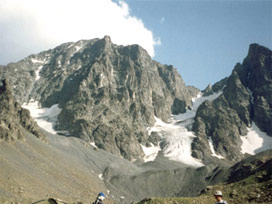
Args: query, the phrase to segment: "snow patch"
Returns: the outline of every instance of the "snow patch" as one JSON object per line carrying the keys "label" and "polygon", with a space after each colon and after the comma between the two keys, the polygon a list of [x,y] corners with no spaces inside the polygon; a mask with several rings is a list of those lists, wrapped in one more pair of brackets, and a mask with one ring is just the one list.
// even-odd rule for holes
{"label": "snow patch", "polygon": [[61,60],[58,60],[57,65],[59,69],[62,65],[62,64]]}
{"label": "snow patch", "polygon": [[211,137],[208,138],[208,144],[209,142],[210,149],[212,153],[211,155],[220,159],[224,159],[224,157],[218,154],[216,154],[213,144]]}
{"label": "snow patch", "polygon": [[32,63],[37,64],[35,63],[39,63],[43,64],[47,61],[45,60],[41,60],[33,58],[31,59]]}
{"label": "snow patch", "polygon": [[197,97],[192,99],[193,104],[193,108],[192,109],[196,111],[200,105],[204,102],[208,100],[208,101],[212,101],[219,97],[223,92],[224,91],[220,91],[218,92],[217,92],[208,96],[201,96],[204,95],[200,92],[197,96]]}
{"label": "snow patch", "polygon": [[39,74],[44,65],[49,61],[46,59],[41,60],[39,59],[31,58],[32,63],[37,64],[39,64],[39,66],[35,72],[35,77],[36,75],[35,81],[39,80],[40,78],[40,74]]}
{"label": "snow patch", "polygon": [[260,152],[270,149],[272,149],[272,137],[269,137],[266,133],[261,131],[253,121],[252,126],[247,130],[249,131],[246,136],[241,136],[242,143],[241,147],[241,151],[243,154],[247,153],[253,155]]}
{"label": "snow patch", "polygon": [[103,174],[100,174],[98,175],[99,179],[103,180]]}
{"label": "snow patch", "polygon": [[[161,151],[163,152],[164,156],[170,158],[168,159],[181,162],[185,164],[197,167],[203,166],[203,163],[199,160],[191,156],[192,152],[191,147],[192,142],[194,137],[196,137],[192,132],[188,130],[188,127],[192,126],[196,112],[198,108],[203,102],[207,100],[211,101],[216,99],[218,97],[224,92],[220,91],[211,95],[203,97],[201,92],[197,96],[197,97],[192,99],[193,105],[191,109],[187,109],[185,113],[177,115],[173,115],[170,119],[168,124],[159,119],[155,117],[156,122],[154,126],[147,128],[149,136],[153,132],[157,132],[162,138],[166,144]],[[151,159],[155,159],[156,152],[154,150],[154,157]],[[144,160],[148,154],[146,152]],[[213,154],[215,155],[220,157],[220,155]],[[142,147],[145,153],[143,146]]]}
{"label": "snow patch", "polygon": [[31,100],[29,103],[25,103],[21,106],[24,108],[29,110],[30,112],[31,117],[35,120],[40,127],[53,134],[54,134],[58,133],[54,130],[54,127],[57,121],[57,118],[61,110],[58,106],[58,104],[56,104],[52,106],[49,108],[41,108],[39,105],[38,101]]}
{"label": "snow patch", "polygon": [[76,45],[75,48],[76,49],[75,53],[79,51],[81,48],[82,50],[83,45]]}
{"label": "snow patch", "polygon": [[96,148],[98,148],[95,144],[95,142],[90,142],[89,144]]}
{"label": "snow patch", "polygon": [[151,147],[146,147],[142,145],[141,146],[143,151],[145,155],[144,159],[143,157],[144,161],[145,162],[153,161],[156,159],[158,152],[161,150],[160,146],[155,146],[152,144],[151,143]]}
{"label": "snow patch", "polygon": [[35,79],[37,82],[40,78],[40,74],[39,74],[42,68],[43,68],[43,64],[42,66],[39,66],[37,70],[35,71],[35,75],[36,77]]}
{"label": "snow patch", "polygon": [[77,42],[73,44],[72,44],[67,48],[73,47],[74,50],[73,51],[71,54],[71,57],[76,53],[82,49],[84,45],[84,43],[80,41],[78,42]]}

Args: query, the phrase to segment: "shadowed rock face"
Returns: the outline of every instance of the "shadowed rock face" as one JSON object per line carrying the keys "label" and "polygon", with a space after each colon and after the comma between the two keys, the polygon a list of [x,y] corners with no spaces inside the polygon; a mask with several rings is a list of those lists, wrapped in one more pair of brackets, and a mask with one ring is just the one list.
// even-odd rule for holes
{"label": "shadowed rock face", "polygon": [[249,53],[242,66],[237,68],[237,72],[240,77],[242,83],[249,89],[252,94],[252,100],[253,104],[252,109],[252,118],[260,128],[262,131],[267,132],[268,135],[272,136],[272,108],[271,110],[272,104],[272,51],[264,47],[254,44],[250,46]]}
{"label": "shadowed rock face", "polygon": [[[199,108],[196,115],[193,129],[196,133],[198,137],[194,141],[193,146],[193,155],[198,158],[204,158],[207,153],[210,153],[207,137],[211,137],[215,148],[215,151],[231,161],[236,161],[241,159],[240,147],[241,143],[240,135],[247,135],[247,127],[251,127],[251,122],[254,121],[261,130],[272,136],[272,79],[272,52],[267,48],[254,44],[250,45],[250,46],[248,55],[242,64],[237,64],[232,73],[226,80],[222,95],[212,102],[204,102]],[[212,88],[207,87],[206,92],[212,91]]]}
{"label": "shadowed rock face", "polygon": [[0,140],[11,141],[13,141],[17,139],[23,139],[24,137],[24,131],[28,131],[34,135],[39,138],[44,138],[43,134],[39,131],[39,127],[37,125],[30,116],[29,111],[25,109],[22,108],[19,103],[15,102],[14,101],[12,94],[11,89],[7,81],[8,80],[4,80],[0,81]]}
{"label": "shadowed rock face", "polygon": [[[191,106],[191,99],[198,94],[198,89],[191,87],[187,87],[177,71],[173,66],[162,65],[151,59],[147,52],[138,45],[124,46],[118,46],[112,43],[108,36],[103,39],[97,39],[64,44],[54,49],[31,56],[15,64],[10,64],[2,69],[2,76],[10,78],[14,87],[16,100],[22,103],[32,99],[39,101],[43,107],[49,107],[58,103],[62,110],[58,118],[59,122],[56,127],[59,130],[67,130],[74,136],[87,140],[94,141],[97,146],[118,155],[121,155],[128,159],[141,158],[143,154],[140,144],[149,145],[152,140],[145,129],[155,123],[154,116],[158,117],[165,121],[171,116],[172,112],[176,114],[185,112],[186,107]],[[20,79],[16,76],[15,72],[20,73]]]}

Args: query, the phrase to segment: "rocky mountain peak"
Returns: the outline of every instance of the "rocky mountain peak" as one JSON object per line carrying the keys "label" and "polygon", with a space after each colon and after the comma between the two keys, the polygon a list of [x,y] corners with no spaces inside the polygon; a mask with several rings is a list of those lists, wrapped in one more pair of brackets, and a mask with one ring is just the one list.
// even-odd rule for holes
{"label": "rocky mountain peak", "polygon": [[93,54],[97,53],[98,55],[104,53],[111,52],[113,50],[114,44],[112,42],[110,37],[108,36],[103,36],[105,37],[101,39],[97,39],[97,40],[92,46],[92,43],[90,43],[92,40],[89,41],[88,46],[90,46],[97,50],[95,52],[90,50],[91,52],[91,54]]}
{"label": "rocky mountain peak", "polygon": [[252,120],[255,121],[262,131],[267,132],[272,137],[272,109],[271,111],[272,103],[272,51],[265,47],[253,43],[250,47],[248,55],[245,59],[242,65],[237,67],[237,72],[244,86],[248,89],[251,96],[251,102],[253,103],[252,112]]}
{"label": "rocky mountain peak", "polygon": [[111,43],[111,40],[110,36],[105,35],[103,39],[105,41],[108,43]]}
{"label": "rocky mountain peak", "polygon": [[[251,127],[253,122],[264,132],[268,135],[272,136],[272,79],[272,52],[268,49],[257,44],[250,45],[248,55],[245,59],[242,64],[238,63],[234,68],[232,73],[228,78],[224,79],[222,90],[222,95],[215,100],[209,103],[203,103],[197,112],[193,128],[198,136],[193,144],[194,154],[198,157],[202,158],[205,153],[204,149],[209,149],[207,138],[211,138],[216,151],[217,152],[232,161],[238,160],[242,157],[241,150],[241,137],[246,135]],[[219,84],[215,84],[212,88],[208,88],[204,91],[208,94],[212,93],[211,90]]]}
{"label": "rocky mountain peak", "polygon": [[252,58],[253,56],[253,58],[260,57],[260,55],[264,55],[267,56],[271,55],[271,53],[272,51],[265,47],[255,43],[251,44],[250,43],[248,54],[248,58]]}
{"label": "rocky mountain peak", "polygon": [[[84,40],[73,43],[66,43],[55,48],[29,57],[9,67],[4,67],[4,73],[1,77],[9,78],[12,83],[16,98],[22,103],[31,100],[37,101],[43,107],[51,107],[57,103],[62,110],[58,117],[58,122],[55,127],[59,131],[68,131],[71,135],[94,142],[99,147],[105,149],[115,154],[121,155],[128,159],[142,158],[143,152],[140,144],[149,145],[153,141],[146,128],[153,126],[156,117],[166,121],[170,118],[172,113],[176,114],[184,112],[192,104],[191,99],[196,96],[199,90],[193,87],[187,87],[181,77],[173,66],[163,65],[151,59],[146,50],[138,45],[120,46],[113,44],[109,36],[106,36],[102,39]],[[20,72],[20,79],[13,73]]]}

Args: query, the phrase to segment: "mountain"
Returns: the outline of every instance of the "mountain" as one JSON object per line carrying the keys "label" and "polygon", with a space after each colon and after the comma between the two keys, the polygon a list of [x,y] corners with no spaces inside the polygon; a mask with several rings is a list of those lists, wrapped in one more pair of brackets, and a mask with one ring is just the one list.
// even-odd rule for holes
{"label": "mountain", "polygon": [[[84,40],[73,43],[65,43],[53,49],[30,56],[16,63],[11,63],[0,68],[0,77],[9,79],[16,101],[30,110],[32,115],[38,123],[41,117],[40,111],[49,113],[42,116],[45,121],[52,123],[48,131],[68,136],[74,136],[91,142],[98,147],[132,161],[137,159],[154,160],[160,150],[168,158],[198,166],[212,162],[227,163],[232,164],[242,159],[245,153],[253,154],[269,148],[271,141],[267,136],[271,136],[272,119],[271,114],[271,95],[272,91],[271,74],[271,51],[265,47],[255,44],[250,45],[248,55],[242,64],[237,64],[230,76],[205,89],[202,93],[197,89],[186,85],[177,71],[173,66],[163,65],[151,59],[147,52],[138,45],[124,46],[119,46],[112,43],[110,37],[106,36],[102,39]],[[246,145],[251,137],[257,140],[255,147]],[[258,133],[265,135],[266,141],[262,146]],[[258,132],[257,136],[253,136],[252,132]]]}
{"label": "mountain", "polygon": [[148,135],[147,127],[153,126],[155,116],[167,122],[172,113],[176,114],[185,112],[186,108],[191,106],[191,100],[199,91],[193,87],[187,87],[177,71],[173,66],[162,65],[152,60],[146,51],[138,45],[125,46],[118,46],[112,43],[109,37],[105,35],[104,39],[84,40],[74,43],[68,43],[61,45],[54,49],[46,51],[36,55],[32,55],[17,63],[12,63],[2,68],[0,74],[1,78],[8,78],[11,82],[16,100],[21,104],[36,100],[43,107],[51,107],[57,104],[61,111],[58,117],[58,123],[54,125],[56,130],[77,137],[94,142],[96,146],[118,155],[121,155],[129,160],[143,158],[143,152],[140,143],[150,147],[150,143],[159,139]]}
{"label": "mountain", "polygon": [[[151,59],[145,50],[138,45],[120,46],[113,44],[107,35],[103,39],[83,40],[73,43],[65,43],[53,49],[32,55],[16,63],[11,63],[6,66],[0,66],[0,77],[3,81],[0,87],[0,139],[0,169],[0,201],[29,202],[50,197],[55,197],[70,201],[79,201],[88,202],[100,191],[107,192],[109,202],[118,203],[135,201],[151,196],[173,197],[178,196],[198,196],[207,186],[217,184],[229,178],[236,182],[236,173],[241,180],[246,169],[239,166],[228,169],[234,164],[249,156],[272,148],[271,125],[271,71],[271,51],[264,47],[256,44],[251,45],[247,56],[242,64],[237,64],[230,76],[208,87],[203,91],[185,84],[181,77],[173,66],[163,65]],[[264,170],[269,170],[269,163],[263,166]],[[256,172],[249,172],[252,176]]]}
{"label": "mountain", "polygon": [[[264,150],[262,146],[266,146],[266,149],[271,148],[271,141],[272,133],[271,131],[272,125],[272,53],[268,48],[255,44],[250,45],[248,54],[242,64],[238,63],[233,70],[231,75],[227,78],[216,84],[212,87],[208,87],[203,93],[210,94],[216,92],[221,89],[221,95],[213,101],[206,101],[198,108],[193,126],[193,130],[198,137],[194,139],[192,146],[193,152],[193,156],[200,159],[204,159],[211,154],[209,141],[214,148],[215,153],[232,162],[238,161],[243,158],[243,143],[248,142],[252,144],[250,148],[255,149],[255,153]],[[267,136],[261,138],[256,134],[253,139],[251,135],[253,131],[262,132]],[[252,141],[249,141],[250,137]],[[266,139],[268,142],[266,145]]]}

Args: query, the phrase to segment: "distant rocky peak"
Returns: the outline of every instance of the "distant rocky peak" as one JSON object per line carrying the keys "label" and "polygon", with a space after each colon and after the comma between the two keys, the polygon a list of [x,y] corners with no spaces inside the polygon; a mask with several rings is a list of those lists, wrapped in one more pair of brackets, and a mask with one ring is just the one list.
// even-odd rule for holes
{"label": "distant rocky peak", "polygon": [[242,138],[244,142],[249,137],[242,137],[252,133],[249,133],[252,124],[256,124],[259,129],[267,134],[267,136],[272,136],[272,78],[272,51],[264,47],[257,44],[252,44],[249,48],[248,54],[242,63],[237,63],[229,77],[206,89],[204,93],[209,94],[213,91],[216,86],[223,88],[223,94],[211,103],[207,104],[203,103],[199,108],[197,112],[193,129],[198,137],[195,140],[193,146],[193,154],[200,158],[207,153],[204,150],[208,143],[206,137],[211,137],[215,148],[216,152],[223,155],[231,161],[239,160],[243,156],[241,150]]}
{"label": "distant rocky peak", "polygon": [[249,48],[248,54],[242,64],[238,63],[235,67],[234,69],[238,74],[243,84],[249,88],[252,89],[262,86],[267,82],[272,80],[272,73],[271,69],[272,63],[272,51],[265,47],[261,46],[257,44],[251,44]]}
{"label": "distant rocky peak", "polygon": [[223,90],[225,88],[228,81],[228,78],[227,77],[223,79],[213,85],[209,84],[203,91],[202,90],[203,96],[207,96],[218,92]]}
{"label": "distant rocky peak", "polygon": [[248,55],[247,58],[257,58],[261,56],[262,55],[271,56],[272,51],[267,48],[263,46],[257,45],[259,44],[253,43],[255,44],[251,44],[249,47]]}

